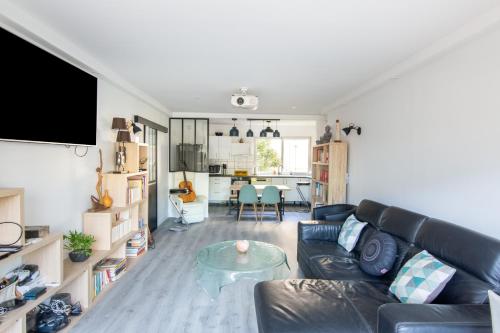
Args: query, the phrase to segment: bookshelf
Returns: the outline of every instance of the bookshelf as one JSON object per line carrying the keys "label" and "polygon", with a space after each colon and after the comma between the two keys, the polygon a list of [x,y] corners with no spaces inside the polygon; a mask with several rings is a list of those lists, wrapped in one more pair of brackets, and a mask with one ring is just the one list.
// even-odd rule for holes
{"label": "bookshelf", "polygon": [[[0,333],[27,333],[26,319],[28,314],[40,304],[48,300],[57,293],[67,292],[71,294],[72,302],[80,302],[83,312],[80,316],[70,317],[71,323],[60,332],[69,332],[91,307],[104,298],[107,292],[119,281],[110,283],[100,293],[96,293],[95,276],[96,266],[105,258],[126,258],[126,268],[121,274],[127,274],[147,250],[148,192],[147,172],[139,165],[141,160],[147,159],[147,144],[136,144],[140,158],[135,159],[139,166],[136,171],[125,174],[105,173],[103,179],[103,188],[107,190],[114,201],[111,209],[95,212],[86,211],[83,215],[83,232],[94,235],[97,241],[93,244],[93,253],[85,262],[75,263],[64,257],[62,234],[50,234],[36,243],[26,246],[20,251],[0,260],[0,277],[22,264],[37,264],[45,283],[51,283],[46,292],[38,298],[0,317]],[[24,226],[24,189],[0,189],[0,221],[14,221]],[[0,225],[0,244],[12,242],[19,231],[17,227],[8,225]],[[129,252],[134,240],[145,247],[135,256],[130,256]],[[23,237],[18,244],[25,244]],[[142,235],[139,242],[135,236]]]}
{"label": "bookshelf", "polygon": [[343,142],[332,142],[313,146],[312,159],[312,173],[311,202],[313,207],[332,204],[342,203],[346,203],[346,187],[347,165],[347,143]]}

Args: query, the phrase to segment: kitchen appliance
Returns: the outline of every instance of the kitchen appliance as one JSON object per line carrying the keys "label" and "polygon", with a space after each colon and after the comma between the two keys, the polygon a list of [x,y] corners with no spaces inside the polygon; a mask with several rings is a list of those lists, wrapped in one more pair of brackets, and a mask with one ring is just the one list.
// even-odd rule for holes
{"label": "kitchen appliance", "polygon": [[222,164],[222,174],[225,175],[227,174],[227,164]]}
{"label": "kitchen appliance", "polygon": [[209,165],[209,173],[212,174],[220,174],[221,172],[221,165]]}

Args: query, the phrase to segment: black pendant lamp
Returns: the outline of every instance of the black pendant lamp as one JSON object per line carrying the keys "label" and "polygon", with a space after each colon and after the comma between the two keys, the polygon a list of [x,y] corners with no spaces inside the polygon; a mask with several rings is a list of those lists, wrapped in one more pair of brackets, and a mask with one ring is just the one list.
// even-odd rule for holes
{"label": "black pendant lamp", "polygon": [[263,123],[263,128],[260,133],[260,137],[267,137],[267,133],[264,127],[264,121]]}
{"label": "black pendant lamp", "polygon": [[248,137],[253,137],[254,135],[254,134],[251,128],[251,120],[250,122],[250,127],[247,132],[246,135]]}
{"label": "black pendant lamp", "polygon": [[269,125],[271,121],[269,120],[266,121],[268,124],[265,130],[267,133],[273,133],[273,131],[271,127]]}
{"label": "black pendant lamp", "polygon": [[280,137],[280,133],[277,128],[277,120],[276,123],[276,128],[274,132],[273,133],[273,137]]}
{"label": "black pendant lamp", "polygon": [[233,126],[230,131],[229,134],[232,137],[238,137],[239,135],[239,130],[237,129],[235,125],[235,121],[237,120],[236,118],[232,118],[233,122]]}

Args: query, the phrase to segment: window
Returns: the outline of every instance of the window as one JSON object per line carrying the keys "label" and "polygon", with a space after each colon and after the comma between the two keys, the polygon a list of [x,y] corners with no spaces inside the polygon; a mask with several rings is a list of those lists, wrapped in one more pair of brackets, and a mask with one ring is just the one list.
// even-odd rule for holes
{"label": "window", "polygon": [[309,173],[310,138],[283,138],[283,173]]}
{"label": "window", "polygon": [[308,173],[310,161],[310,137],[291,137],[289,138],[257,138],[255,141],[256,163],[256,174],[275,174],[280,172],[285,173]]}

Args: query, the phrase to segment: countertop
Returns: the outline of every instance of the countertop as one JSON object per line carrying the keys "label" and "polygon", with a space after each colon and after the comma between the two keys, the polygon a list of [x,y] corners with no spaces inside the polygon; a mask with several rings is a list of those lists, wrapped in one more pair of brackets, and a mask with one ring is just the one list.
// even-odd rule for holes
{"label": "countertop", "polygon": [[209,174],[210,177],[222,177],[241,178],[251,178],[255,177],[260,178],[305,178],[310,179],[312,175],[258,175],[238,176],[228,174],[224,175],[220,174]]}

